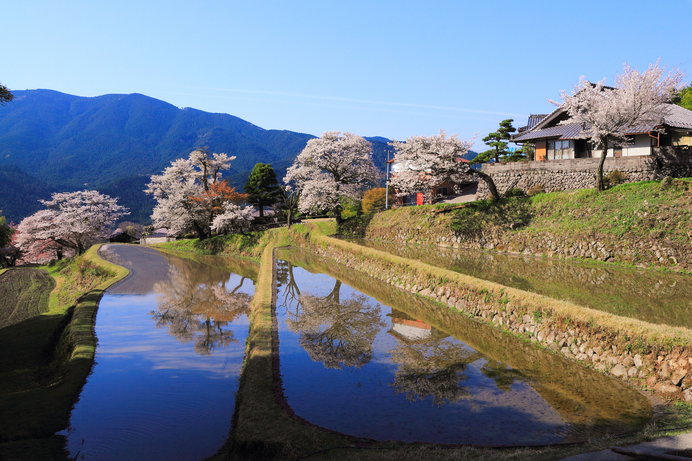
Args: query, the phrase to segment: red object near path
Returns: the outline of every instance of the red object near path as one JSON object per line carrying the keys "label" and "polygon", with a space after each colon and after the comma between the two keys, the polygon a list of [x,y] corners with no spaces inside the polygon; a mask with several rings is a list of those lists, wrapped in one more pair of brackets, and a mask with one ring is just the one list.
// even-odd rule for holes
{"label": "red object near path", "polygon": [[424,203],[424,194],[422,193],[417,193],[416,196],[416,205],[423,205]]}

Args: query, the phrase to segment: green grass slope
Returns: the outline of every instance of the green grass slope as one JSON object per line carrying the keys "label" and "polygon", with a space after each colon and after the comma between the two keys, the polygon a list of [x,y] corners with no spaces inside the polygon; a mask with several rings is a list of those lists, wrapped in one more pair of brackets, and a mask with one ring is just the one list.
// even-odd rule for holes
{"label": "green grass slope", "polygon": [[690,271],[692,266],[689,247],[692,225],[692,178],[623,184],[600,193],[590,189],[540,194],[530,197],[518,197],[506,198],[495,204],[485,201],[473,202],[461,208],[447,205],[436,205],[398,208],[374,215],[366,231],[366,237],[388,241],[408,242],[418,244],[440,244],[473,248],[485,248],[542,255],[596,259],[648,266],[655,265]]}

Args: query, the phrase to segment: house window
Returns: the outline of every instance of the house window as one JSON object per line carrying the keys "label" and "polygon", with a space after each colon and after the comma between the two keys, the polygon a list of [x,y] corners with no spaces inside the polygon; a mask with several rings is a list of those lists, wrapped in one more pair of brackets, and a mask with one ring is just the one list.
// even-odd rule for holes
{"label": "house window", "polygon": [[547,156],[549,160],[554,160],[569,159],[574,158],[574,146],[573,141],[561,141],[547,141]]}

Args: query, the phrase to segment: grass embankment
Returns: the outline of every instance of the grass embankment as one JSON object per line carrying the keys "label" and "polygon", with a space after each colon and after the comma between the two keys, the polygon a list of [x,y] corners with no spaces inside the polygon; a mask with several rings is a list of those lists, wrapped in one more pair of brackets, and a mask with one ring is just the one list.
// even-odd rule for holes
{"label": "grass embankment", "polygon": [[436,205],[399,208],[375,215],[367,228],[366,237],[404,242],[484,247],[516,252],[605,260],[633,264],[669,267],[688,271],[692,270],[692,258],[689,251],[690,231],[692,227],[692,178],[622,184],[600,193],[591,189],[540,194],[534,196],[505,198],[499,204],[492,204],[488,201],[473,202],[462,208],[439,212],[451,205]]}
{"label": "grass embankment", "polygon": [[225,255],[240,256],[259,261],[267,241],[263,237],[266,232],[260,231],[255,231],[245,234],[235,234],[216,236],[204,240],[196,239],[191,239],[179,240],[152,245],[154,247],[165,252],[184,253],[191,253],[201,255]]}
{"label": "grass embankment", "polygon": [[72,260],[63,261],[47,269],[56,282],[44,312],[38,315],[0,330],[0,350],[12,352],[0,355],[0,459],[64,459],[64,438],[53,434],[68,426],[70,411],[92,366],[96,342],[94,324],[97,307],[104,290],[113,283],[127,275],[127,270],[101,259],[97,254],[98,246],[94,246],[83,255]]}

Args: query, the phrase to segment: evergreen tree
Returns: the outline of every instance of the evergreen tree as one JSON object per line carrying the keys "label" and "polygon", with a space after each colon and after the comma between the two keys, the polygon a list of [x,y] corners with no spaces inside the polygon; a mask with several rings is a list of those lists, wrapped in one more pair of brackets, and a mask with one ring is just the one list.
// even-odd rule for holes
{"label": "evergreen tree", "polygon": [[692,110],[692,82],[689,85],[683,88],[676,92],[676,93],[673,97],[672,102],[688,110]]}
{"label": "evergreen tree", "polygon": [[263,218],[263,210],[265,206],[271,206],[278,202],[281,193],[274,169],[271,164],[257,163],[253,168],[249,176],[245,187],[245,191],[248,195],[248,202],[253,205],[258,207],[259,211],[259,216]]}
{"label": "evergreen tree", "polygon": [[4,85],[0,84],[0,105],[4,104],[4,103],[12,101],[14,97],[10,90],[6,87]]}
{"label": "evergreen tree", "polygon": [[5,217],[0,216],[0,248],[8,246],[11,242],[11,237],[14,232],[12,228],[7,225]]}
{"label": "evergreen tree", "polygon": [[508,151],[508,143],[512,133],[517,130],[512,125],[513,119],[507,119],[500,122],[499,127],[495,132],[491,132],[481,140],[491,148],[481,153],[474,159],[474,163],[485,163],[492,159],[498,162],[503,158],[512,161],[520,160],[524,157],[517,158],[515,154]]}

